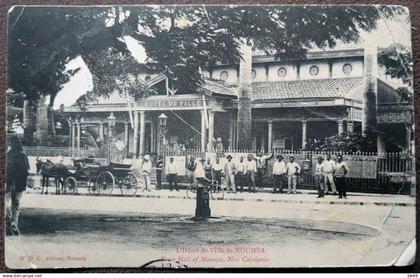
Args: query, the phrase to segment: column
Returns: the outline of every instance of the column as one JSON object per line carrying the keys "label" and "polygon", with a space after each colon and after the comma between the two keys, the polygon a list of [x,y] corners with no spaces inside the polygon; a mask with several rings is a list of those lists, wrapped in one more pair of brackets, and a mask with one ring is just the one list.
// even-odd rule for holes
{"label": "column", "polygon": [[145,111],[139,111],[139,121],[140,127],[139,150],[139,155],[142,156],[144,155],[145,143]]}
{"label": "column", "polygon": [[272,150],[272,138],[273,140],[272,131],[273,124],[272,120],[269,120],[268,123],[268,152],[271,152]]}
{"label": "column", "polygon": [[209,115],[209,130],[208,137],[209,151],[213,151],[214,150],[213,146],[214,128],[214,118],[215,112],[213,111],[208,111]]}
{"label": "column", "polygon": [[129,148],[129,123],[127,122],[124,123],[125,133],[125,137],[126,151],[128,154]]}
{"label": "column", "polygon": [[306,139],[307,135],[307,131],[306,133],[307,127],[307,122],[306,120],[302,120],[302,148],[303,150],[306,146],[307,138]]}
{"label": "column", "polygon": [[133,147],[134,156],[137,157],[138,149],[138,130],[139,116],[137,111],[135,111],[134,114],[134,122],[133,139],[133,143],[134,149]]}
{"label": "column", "polygon": [[75,122],[72,122],[71,125],[71,148],[73,149],[75,148],[76,132],[76,126]]}
{"label": "column", "polygon": [[103,139],[104,139],[104,126],[103,122],[100,122],[99,125],[99,137]]}
{"label": "column", "polygon": [[353,133],[354,131],[354,125],[353,121],[347,121],[347,132],[349,133]]}
{"label": "column", "polygon": [[406,148],[409,154],[411,154],[411,127],[410,125],[406,125],[406,140],[407,148]]}
{"label": "column", "polygon": [[343,120],[339,120],[337,121],[338,127],[338,133],[339,135],[343,133]]}
{"label": "column", "polygon": [[234,119],[233,115],[230,115],[229,130],[229,142],[228,149],[231,150],[233,149],[234,137]]}
{"label": "column", "polygon": [[80,150],[81,132],[81,123],[78,122],[76,123],[77,127],[76,125],[77,133],[77,150]]}
{"label": "column", "polygon": [[201,151],[203,151],[203,153],[206,149],[206,121],[205,119],[206,115],[204,110],[199,111],[201,112]]}

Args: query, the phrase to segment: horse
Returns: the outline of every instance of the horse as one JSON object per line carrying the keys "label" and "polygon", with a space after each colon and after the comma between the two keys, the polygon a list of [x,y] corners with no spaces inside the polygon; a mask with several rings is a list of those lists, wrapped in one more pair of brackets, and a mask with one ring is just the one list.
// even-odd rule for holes
{"label": "horse", "polygon": [[[64,165],[58,164],[58,165],[47,159],[45,162],[37,158],[36,161],[36,167],[37,173],[41,173],[42,177],[42,187],[41,194],[48,194],[49,178],[54,178],[56,189],[56,195],[60,194],[61,190],[61,189],[64,185],[64,177],[67,171],[67,170]],[[45,187],[45,191],[44,193],[44,189]]]}

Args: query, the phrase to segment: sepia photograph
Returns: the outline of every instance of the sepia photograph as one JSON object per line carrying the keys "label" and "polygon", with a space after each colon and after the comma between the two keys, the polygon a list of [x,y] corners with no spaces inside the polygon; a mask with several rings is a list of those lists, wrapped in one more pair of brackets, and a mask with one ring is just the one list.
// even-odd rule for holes
{"label": "sepia photograph", "polygon": [[150,269],[236,269],[325,268],[383,266],[406,266],[414,263],[416,251],[416,192],[412,45],[409,8],[393,5],[165,5],[33,6],[12,6],[7,17],[6,163],[5,168],[5,264],[10,269],[48,269],[128,267],[146,271]]}

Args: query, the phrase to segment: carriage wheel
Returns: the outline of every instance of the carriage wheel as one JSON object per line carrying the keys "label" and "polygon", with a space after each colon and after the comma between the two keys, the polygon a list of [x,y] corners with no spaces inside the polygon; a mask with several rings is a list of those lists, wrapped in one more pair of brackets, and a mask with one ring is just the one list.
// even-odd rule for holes
{"label": "carriage wheel", "polygon": [[67,177],[64,181],[63,187],[62,189],[62,193],[65,194],[69,191],[73,193],[71,194],[76,194],[78,193],[77,186],[77,180],[73,177],[69,176],[71,177]]}
{"label": "carriage wheel", "polygon": [[123,179],[120,185],[121,193],[122,195],[129,196],[135,196],[136,193],[139,187],[139,183],[138,181],[139,179],[134,175],[130,173],[129,172]]}
{"label": "carriage wheel", "polygon": [[98,195],[100,194],[99,187],[97,186],[95,181],[93,180],[89,180],[88,183],[88,191],[90,195]]}
{"label": "carriage wheel", "polygon": [[96,185],[98,188],[101,194],[111,194],[113,190],[115,184],[115,180],[113,175],[112,173],[108,171],[104,171],[99,174],[96,180]]}

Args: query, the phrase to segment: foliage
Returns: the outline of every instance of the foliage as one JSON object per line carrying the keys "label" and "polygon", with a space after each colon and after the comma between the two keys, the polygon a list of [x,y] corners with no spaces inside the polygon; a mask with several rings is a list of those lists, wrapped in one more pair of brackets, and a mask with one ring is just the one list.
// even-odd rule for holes
{"label": "foliage", "polygon": [[28,7],[18,6],[13,8],[9,14],[8,51],[8,87],[17,93],[24,93],[27,98],[35,101],[42,95],[49,95],[51,104],[53,103],[55,95],[77,70],[66,70],[66,64],[80,54],[81,43],[85,36],[105,27],[106,8],[90,7]]}
{"label": "foliage", "polygon": [[241,41],[246,40],[253,43],[256,48],[275,54],[280,59],[303,57],[307,50],[315,45],[322,48],[335,46],[338,41],[351,42],[359,39],[359,29],[370,30],[376,26],[376,20],[383,14],[390,16],[396,13],[402,13],[406,10],[396,6],[306,6],[212,6],[196,5],[194,6],[183,6],[63,7],[15,7],[9,15],[9,87],[16,92],[24,92],[29,98],[37,99],[40,94],[51,95],[53,103],[55,95],[74,73],[65,69],[66,63],[81,54],[94,78],[94,95],[109,95],[110,91],[118,88],[116,79],[128,80],[114,64],[104,67],[105,63],[111,60],[129,59],[129,52],[121,38],[127,35],[131,36],[144,46],[146,53],[149,58],[147,65],[149,69],[167,74],[176,87],[186,92],[195,91],[203,82],[197,68],[220,63],[237,63],[241,57],[238,48]]}
{"label": "foliage", "polygon": [[386,67],[386,74],[393,78],[397,78],[402,80],[404,84],[412,87],[413,69],[413,60],[411,50],[399,44],[393,44],[386,48],[381,50],[378,55],[378,62]]}
{"label": "foliage", "polygon": [[359,152],[372,152],[376,150],[376,137],[372,136],[367,136],[365,137],[358,133],[343,133],[324,138],[323,140],[316,142],[308,142],[307,146],[307,150],[318,151],[338,151],[354,153]]}

